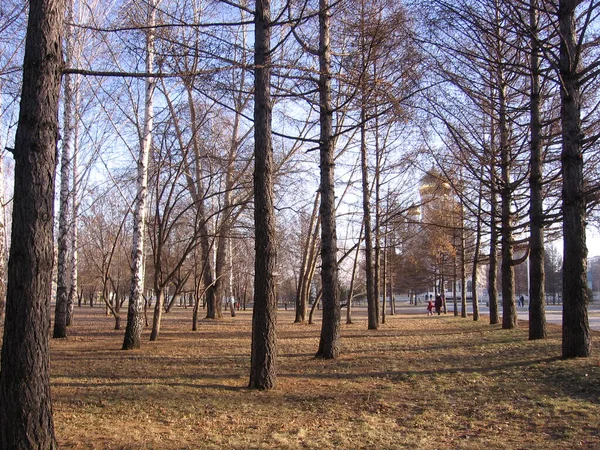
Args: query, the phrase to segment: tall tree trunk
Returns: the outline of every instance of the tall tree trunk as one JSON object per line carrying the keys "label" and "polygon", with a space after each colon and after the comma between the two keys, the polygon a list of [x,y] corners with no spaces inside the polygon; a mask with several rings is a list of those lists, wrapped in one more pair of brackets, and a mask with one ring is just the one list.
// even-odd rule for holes
{"label": "tall tree trunk", "polygon": [[[148,162],[152,139],[153,117],[153,101],[156,84],[155,78],[148,76],[145,82],[145,99],[144,126],[139,157],[137,164],[137,192],[135,200],[133,223],[132,272],[126,329],[122,350],[127,350],[140,348],[141,335],[144,325],[144,301],[143,297],[144,281],[144,248],[146,225],[146,216],[148,181]],[[154,29],[156,13],[156,0],[148,0],[148,28],[146,32],[146,72],[150,74],[154,68]]]}
{"label": "tall tree trunk", "polygon": [[367,150],[366,135],[366,106],[363,104],[361,112],[361,162],[362,184],[363,214],[364,230],[365,252],[366,291],[368,314],[368,329],[378,329],[379,325],[379,306],[378,301],[375,297],[373,261],[372,229],[371,224],[370,190],[368,178]]}
{"label": "tall tree trunk", "polygon": [[[54,320],[53,338],[67,338],[68,292],[68,265],[69,221],[69,203],[70,197],[69,193],[71,170],[71,149],[73,138],[73,109],[74,97],[72,76],[68,73],[63,76],[64,91],[62,151],[60,163],[60,175],[61,173],[59,208],[59,222],[57,244],[58,253],[57,260],[57,287]],[[73,21],[73,0],[68,0],[66,19],[64,27],[65,38],[65,63],[68,68],[72,65],[73,47],[71,25]]]}
{"label": "tall tree trunk", "polygon": [[[204,220],[200,226],[201,230],[201,243],[202,255],[204,260],[203,283],[206,290],[205,297],[207,314],[206,315],[206,319],[215,319],[219,318],[218,313],[217,300],[218,302],[215,286],[215,282],[213,274],[212,256],[212,252],[214,241],[210,241],[208,226],[206,220]],[[204,203],[204,199],[200,199],[197,207],[199,208],[199,215],[202,219],[206,217]]]}
{"label": "tall tree trunk", "polygon": [[[465,228],[464,207],[462,199],[459,206],[460,208],[460,259],[461,291],[461,318],[467,318],[467,279],[466,272],[467,274],[466,265],[466,237]],[[462,176],[461,179],[462,182]]]}
{"label": "tall tree trunk", "polygon": [[320,110],[320,182],[321,202],[320,206],[321,226],[321,260],[322,302],[323,306],[322,323],[319,347],[316,356],[326,359],[338,358],[340,351],[340,304],[338,286],[338,274],[334,169],[334,149],[332,125],[333,121],[333,111],[331,103],[331,60],[330,37],[330,12],[328,0],[319,0],[319,63],[320,67],[319,86]]}
{"label": "tall tree trunk", "polygon": [[491,224],[490,237],[490,252],[489,257],[488,280],[489,315],[489,321],[491,325],[498,324],[499,320],[498,295],[497,283],[498,271],[498,239],[497,216],[498,211],[497,198],[494,168],[492,166],[491,171],[491,205],[490,220]]}
{"label": "tall tree trunk", "polygon": [[543,166],[541,151],[541,133],[540,92],[540,71],[538,33],[537,0],[530,0],[531,58],[530,62],[531,76],[530,147],[530,232],[529,247],[530,251],[529,262],[529,340],[546,338],[545,295],[544,249],[543,196],[542,188]]}
{"label": "tall tree trunk", "polygon": [[[0,323],[3,323],[6,298],[6,254],[7,250],[6,229],[6,221],[5,192],[4,185],[5,181],[3,152],[0,152]],[[0,80],[0,109],[2,106],[2,83]],[[4,148],[4,144],[0,136],[0,148]]]}
{"label": "tall tree trunk", "polygon": [[60,71],[62,66],[61,45],[61,32],[64,19],[64,4],[62,0],[52,1],[30,0],[23,69],[23,76],[19,120],[15,140],[14,157],[15,161],[12,236],[8,273],[7,297],[0,374],[0,449],[57,449],[50,393],[49,362],[50,303],[52,291],[54,200]]}
{"label": "tall tree trunk", "polygon": [[[218,231],[215,260],[215,279],[214,288],[216,301],[215,304],[215,315],[218,319],[223,317],[223,310],[222,306],[224,300],[227,283],[225,278],[227,269],[228,250],[227,247],[229,228],[226,223],[227,219],[223,219]],[[228,215],[227,206],[225,206],[223,213],[224,215]],[[227,201],[224,202],[226,205]]]}
{"label": "tall tree trunk", "polygon": [[389,276],[389,282],[390,304],[390,315],[395,315],[395,305],[394,286],[393,279],[394,269],[392,265],[391,267],[391,261],[387,261],[390,266],[388,270]]}
{"label": "tall tree trunk", "polygon": [[482,222],[481,216],[482,212],[482,187],[480,183],[478,204],[476,221],[475,242],[472,267],[472,298],[473,320],[478,321],[480,317],[478,293],[477,289],[478,281],[478,274],[480,250],[481,246]]}
{"label": "tall tree trunk", "polygon": [[386,310],[387,288],[387,278],[388,274],[387,259],[388,255],[387,248],[387,229],[384,238],[384,245],[383,254],[381,282],[382,290],[382,301],[381,320],[382,324],[386,323]]}
{"label": "tall tree trunk", "polygon": [[[377,106],[376,104],[374,108],[375,142],[375,170],[374,179],[375,201],[374,245],[373,254],[373,296],[376,303],[377,319],[380,323],[384,323],[385,310],[381,314],[380,303],[380,294],[381,290],[380,277],[381,262],[380,259],[381,255],[380,234],[380,180],[381,151],[379,147],[379,124]],[[373,64],[373,77],[377,80],[376,64]],[[385,301],[383,307],[385,309]]]}
{"label": "tall tree trunk", "polygon": [[560,47],[561,103],[562,143],[563,201],[562,205],[563,219],[563,321],[562,354],[563,358],[580,357],[588,357],[591,353],[591,341],[587,311],[588,302],[587,281],[586,210],[586,203],[583,185],[583,166],[582,147],[583,135],[580,116],[581,104],[580,82],[578,68],[578,63],[581,53],[578,47],[577,30],[575,20],[575,9],[580,2],[576,0],[560,0],[558,14],[561,40]]}
{"label": "tall tree trunk", "polygon": [[[67,303],[67,326],[73,325],[73,307],[78,294],[78,248],[79,244],[78,225],[79,212],[78,197],[78,135],[79,137],[77,121],[75,121],[74,126],[73,152],[72,167],[72,185],[71,200],[72,206],[71,229],[71,246],[70,253],[71,259],[70,263],[71,271],[71,276],[70,285]],[[76,94],[75,109],[77,111],[79,103],[79,96]]]}
{"label": "tall tree trunk", "polygon": [[[458,269],[457,259],[455,255],[454,259],[454,263],[453,284],[453,296],[454,316],[458,316],[458,304],[457,291]],[[464,286],[463,289],[464,291]]]}
{"label": "tall tree trunk", "polygon": [[368,154],[366,130],[367,119],[367,79],[368,73],[367,62],[369,50],[366,36],[365,23],[366,19],[365,12],[365,2],[361,0],[361,6],[362,18],[360,22],[361,31],[360,36],[361,64],[362,72],[360,80],[361,95],[360,126],[360,140],[362,189],[363,217],[365,249],[365,263],[366,293],[368,313],[368,329],[378,329],[379,325],[379,301],[375,297],[373,257],[373,244],[371,218],[371,211],[370,198],[371,192],[369,184],[368,163]]}
{"label": "tall tree trunk", "polygon": [[254,109],[255,143],[254,154],[255,158],[254,185],[255,258],[254,301],[252,328],[251,361],[249,387],[257,389],[270,389],[276,386],[276,332],[277,302],[275,288],[275,275],[276,253],[272,171],[273,167],[272,136],[272,109],[270,91],[271,59],[270,39],[271,35],[270,12],[270,0],[257,0],[255,8],[255,102]]}
{"label": "tall tree trunk", "polygon": [[512,221],[511,205],[512,199],[510,146],[509,141],[509,129],[507,119],[507,113],[506,86],[504,82],[504,75],[501,69],[498,77],[499,83],[498,89],[499,97],[499,121],[501,169],[501,240],[501,250],[502,256],[501,265],[503,317],[502,318],[502,329],[511,329],[517,327],[517,320],[514,287],[513,244]]}
{"label": "tall tree trunk", "polygon": [[156,299],[153,316],[152,329],[150,337],[150,341],[154,341],[158,340],[160,329],[163,309],[165,298],[165,293],[163,288],[155,286],[155,291]]}

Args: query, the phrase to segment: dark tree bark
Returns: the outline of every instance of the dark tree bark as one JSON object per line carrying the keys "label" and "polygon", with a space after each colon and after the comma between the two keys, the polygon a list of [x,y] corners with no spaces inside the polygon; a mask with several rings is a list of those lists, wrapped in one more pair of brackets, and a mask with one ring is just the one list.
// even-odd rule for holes
{"label": "dark tree bark", "polygon": [[[206,300],[207,319],[215,319],[220,318],[219,313],[220,310],[217,306],[217,296],[213,274],[212,255],[212,247],[213,245],[210,240],[208,226],[208,221],[204,220],[202,221],[200,237],[201,241],[200,247],[202,251],[202,256],[204,260],[204,267],[202,276],[206,292],[205,296]],[[202,218],[206,218],[204,199],[199,199],[198,203],[199,215]]]}
{"label": "dark tree bark", "polygon": [[275,289],[275,275],[276,253],[272,171],[273,167],[272,140],[271,126],[272,122],[272,110],[270,92],[271,58],[270,47],[270,0],[257,0],[255,15],[255,103],[254,110],[255,144],[254,152],[255,160],[254,183],[255,259],[255,285],[252,329],[251,362],[249,388],[268,389],[275,387],[276,381],[276,312],[277,305]]}
{"label": "dark tree bark", "polygon": [[481,216],[482,208],[482,187],[480,182],[478,205],[477,209],[478,213],[476,219],[475,242],[472,267],[472,297],[473,321],[478,321],[480,317],[478,293],[477,291],[478,279],[479,260],[481,248],[482,220]]}
{"label": "dark tree bark", "polygon": [[23,81],[18,128],[16,133],[14,154],[15,164],[12,234],[12,243],[9,260],[6,311],[0,374],[0,450],[26,449],[57,449],[50,394],[49,365],[50,301],[52,289],[54,193],[58,128],[58,102],[60,86],[61,52],[61,33],[64,16],[64,1],[30,0],[30,4],[23,70]]}
{"label": "dark tree bark", "polygon": [[507,120],[506,88],[503,72],[500,68],[498,78],[499,118],[498,122],[500,137],[501,181],[501,188],[500,192],[501,200],[501,252],[502,256],[501,265],[503,315],[502,320],[502,329],[510,329],[517,327],[517,319],[514,287],[513,244],[513,228],[511,206],[512,202],[511,169],[511,163],[509,143],[509,129]]}
{"label": "dark tree bark", "polygon": [[542,180],[543,174],[542,165],[541,140],[540,85],[540,70],[538,34],[537,0],[530,0],[530,9],[531,54],[530,61],[531,76],[530,111],[530,176],[529,180],[530,188],[530,203],[529,278],[530,282],[529,301],[529,340],[546,338],[545,296],[544,247],[544,229]]}
{"label": "dark tree bark", "polygon": [[321,270],[323,314],[320,341],[316,356],[326,359],[338,358],[340,350],[340,304],[338,286],[338,269],[335,207],[334,148],[332,135],[333,111],[331,104],[331,64],[330,41],[330,13],[328,0],[319,0],[319,64],[320,68],[319,85],[320,109],[320,184],[321,202],[320,206],[321,226],[321,255],[322,265]]}
{"label": "dark tree bark", "polygon": [[460,208],[460,260],[461,292],[461,318],[467,318],[467,282],[466,253],[466,235],[464,213],[464,206],[461,199]]}
{"label": "dark tree bark", "polygon": [[560,48],[561,108],[562,136],[562,153],[561,158],[563,178],[562,206],[563,214],[563,321],[562,354],[563,358],[580,357],[587,357],[591,355],[591,341],[587,311],[588,300],[587,285],[586,209],[586,204],[583,183],[583,168],[582,145],[583,137],[580,114],[581,108],[580,77],[578,73],[578,63],[580,55],[575,18],[575,10],[580,1],[574,0],[560,0],[558,14],[561,39]]}
{"label": "dark tree bark", "polygon": [[360,36],[361,65],[362,71],[360,79],[361,102],[360,109],[360,139],[362,192],[363,212],[364,239],[365,243],[365,268],[366,292],[368,315],[368,329],[379,329],[379,299],[375,299],[375,287],[373,239],[372,234],[371,207],[370,203],[371,197],[371,190],[369,184],[367,133],[366,129],[368,118],[368,96],[367,79],[368,75],[367,68],[367,61],[369,57],[370,50],[366,35],[366,20],[365,3],[364,0],[360,5],[363,17],[360,22],[361,31]]}
{"label": "dark tree bark", "polygon": [[370,189],[368,179],[368,170],[366,132],[366,106],[363,105],[361,113],[361,165],[362,181],[363,219],[365,250],[366,291],[368,314],[368,329],[378,329],[379,325],[379,307],[378,299],[375,299],[373,256],[372,231],[371,222],[370,193]]}
{"label": "dark tree bark", "polygon": [[157,341],[160,333],[161,322],[164,305],[165,297],[165,293],[163,289],[155,284],[155,290],[156,300],[154,308],[153,317],[153,323],[151,332],[150,337],[150,341]]}
{"label": "dark tree bark", "polygon": [[499,324],[498,297],[497,281],[498,271],[498,242],[497,213],[498,207],[494,169],[492,166],[491,175],[491,206],[490,219],[491,223],[490,238],[490,249],[488,275],[489,318],[490,325]]}

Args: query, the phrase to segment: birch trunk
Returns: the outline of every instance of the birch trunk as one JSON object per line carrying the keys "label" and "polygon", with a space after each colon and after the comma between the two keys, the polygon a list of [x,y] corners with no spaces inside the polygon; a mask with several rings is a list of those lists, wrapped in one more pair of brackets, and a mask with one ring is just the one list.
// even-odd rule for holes
{"label": "birch trunk", "polygon": [[[57,260],[57,284],[53,338],[67,338],[68,298],[68,267],[69,221],[69,203],[70,197],[69,193],[71,172],[71,149],[73,138],[73,107],[74,97],[72,77],[69,73],[63,75],[64,93],[62,150],[60,168],[61,180],[60,184],[59,213],[59,222],[57,242],[58,255]],[[64,28],[66,46],[65,63],[67,67],[71,66],[73,53],[72,30],[70,25],[73,21],[73,1],[69,0],[67,6],[67,16]]]}
{"label": "birch trunk", "polygon": [[[78,248],[79,244],[78,225],[79,215],[78,192],[78,148],[79,137],[77,120],[74,121],[73,128],[73,145],[72,168],[72,182],[71,203],[72,211],[70,232],[71,230],[71,244],[70,255],[71,259],[70,263],[71,273],[71,277],[67,302],[67,326],[73,325],[73,309],[75,301],[78,295]],[[79,95],[75,94],[75,111],[78,111],[79,99]]]}
{"label": "birch trunk", "polygon": [[[144,301],[143,297],[144,281],[144,249],[146,226],[146,218],[148,179],[148,162],[152,141],[153,115],[153,101],[156,82],[154,77],[148,76],[145,83],[145,97],[144,126],[139,157],[137,164],[137,192],[135,200],[133,222],[132,271],[126,330],[123,345],[123,350],[127,350],[140,348],[141,334],[145,323],[144,316]],[[146,72],[150,74],[154,68],[154,30],[157,0],[148,0],[148,28],[146,36]]]}

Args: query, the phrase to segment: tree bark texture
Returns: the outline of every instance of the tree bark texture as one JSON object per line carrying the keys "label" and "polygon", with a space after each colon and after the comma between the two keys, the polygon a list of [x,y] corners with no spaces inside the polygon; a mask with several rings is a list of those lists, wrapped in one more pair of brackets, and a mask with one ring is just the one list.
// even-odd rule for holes
{"label": "tree bark texture", "polygon": [[511,209],[512,198],[511,173],[511,163],[509,141],[509,129],[507,119],[506,90],[502,70],[498,70],[500,73],[498,77],[499,83],[498,89],[499,111],[499,118],[498,122],[500,137],[501,179],[501,205],[500,209],[501,215],[501,250],[502,258],[501,262],[502,296],[503,313],[502,324],[502,329],[511,329],[517,327],[517,319],[514,288],[513,243],[512,216]]}
{"label": "tree bark texture", "polygon": [[252,327],[251,362],[249,387],[256,389],[270,389],[276,386],[276,328],[277,304],[275,288],[276,246],[272,171],[273,170],[272,135],[272,108],[270,92],[271,59],[270,52],[270,0],[257,0],[255,15],[255,101],[254,110],[255,144],[254,155],[255,159],[254,182],[255,259],[254,300]]}
{"label": "tree bark texture", "polygon": [[563,320],[562,353],[563,358],[580,357],[587,357],[591,355],[591,341],[587,311],[588,302],[587,281],[586,210],[586,204],[583,183],[583,165],[582,146],[583,136],[580,117],[581,105],[580,83],[577,64],[580,53],[578,43],[575,19],[575,8],[579,2],[575,0],[561,0],[559,4],[558,17],[561,37],[560,52],[561,98],[562,146],[561,158],[563,177],[562,197],[563,223]]}
{"label": "tree bark texture", "polygon": [[[57,287],[54,320],[53,338],[67,338],[68,298],[68,256],[70,207],[69,203],[70,197],[71,155],[73,132],[73,102],[74,98],[72,76],[66,73],[63,77],[64,92],[63,107],[63,121],[62,150],[60,164],[60,173],[59,224],[57,242]],[[67,20],[65,24],[65,40],[66,44],[65,59],[66,66],[71,67],[73,48],[70,24],[73,20],[72,4],[70,0],[67,10]]]}
{"label": "tree bark texture", "polygon": [[489,321],[491,325],[499,324],[498,295],[497,283],[498,271],[498,238],[497,217],[498,207],[496,185],[494,180],[495,176],[494,170],[492,166],[491,175],[492,180],[491,197],[491,206],[490,219],[491,223],[490,238],[490,249],[488,273],[488,287],[489,309]]}
{"label": "tree bark texture", "polygon": [[[70,260],[71,272],[71,279],[69,285],[69,291],[67,303],[67,326],[73,325],[73,310],[76,298],[78,297],[78,261],[79,257],[78,252],[79,245],[78,224],[79,216],[78,193],[78,186],[77,182],[78,178],[78,167],[77,169],[78,160],[77,156],[78,150],[78,129],[77,124],[74,124],[74,142],[72,164],[72,191],[71,195],[72,203],[71,234],[70,233],[71,243]],[[78,105],[78,100],[75,104]]]}
{"label": "tree bark texture", "polygon": [[361,162],[362,184],[363,215],[364,229],[365,253],[366,287],[366,291],[368,314],[368,329],[378,329],[379,325],[379,299],[375,299],[373,260],[373,251],[371,221],[370,190],[368,176],[367,146],[366,139],[366,106],[363,105],[361,113]]}
{"label": "tree bark texture", "polygon": [[15,178],[13,207],[12,240],[8,270],[7,301],[0,374],[0,450],[46,449],[57,449],[50,394],[49,367],[50,300],[52,291],[54,194],[58,127],[58,103],[60,87],[61,51],[61,33],[64,16],[64,1],[30,0],[23,70],[23,80],[19,119],[15,140],[14,156],[15,162]]}
{"label": "tree bark texture", "polygon": [[340,324],[341,316],[338,286],[338,271],[336,221],[335,194],[333,125],[333,111],[331,103],[331,66],[330,33],[330,13],[328,0],[319,0],[319,22],[320,26],[319,41],[319,64],[320,68],[319,87],[320,109],[320,182],[321,202],[320,206],[321,226],[321,258],[322,262],[321,271],[323,315],[319,347],[316,356],[326,359],[338,358],[340,351]]}
{"label": "tree bark texture", "polygon": [[479,191],[478,208],[479,213],[476,218],[475,243],[474,247],[472,269],[472,297],[473,321],[477,321],[480,319],[479,302],[477,287],[478,285],[478,277],[479,259],[481,248],[482,220],[481,215],[482,207],[481,209],[482,202],[481,183],[480,185]]}
{"label": "tree bark texture", "polygon": [[159,287],[155,286],[156,300],[154,308],[152,327],[150,338],[150,341],[154,341],[158,340],[159,335],[164,304],[165,293],[163,289]]}
{"label": "tree bark texture", "polygon": [[461,223],[460,230],[460,260],[461,292],[461,318],[467,318],[467,282],[466,251],[466,235],[464,215],[464,206],[461,200],[460,207],[460,219]]}
{"label": "tree bark texture", "polygon": [[[146,226],[147,193],[148,189],[148,162],[152,141],[153,115],[153,103],[156,81],[154,77],[147,77],[145,87],[145,99],[144,126],[139,157],[137,164],[138,173],[137,178],[137,192],[135,200],[133,223],[132,272],[126,329],[122,350],[139,349],[142,331],[145,323],[143,291],[144,287],[144,249]],[[146,73],[152,73],[154,66],[154,31],[151,27],[155,25],[156,9],[156,0],[150,0],[148,4],[148,28],[146,36]]]}
{"label": "tree bark texture", "polygon": [[[4,158],[2,153],[0,151],[0,323],[3,323],[6,297],[6,255],[7,249],[5,244],[6,240],[5,201],[5,193],[4,184],[5,180],[4,165]],[[4,148],[4,144],[0,137],[0,148]],[[0,95],[0,108],[2,108],[2,99]],[[0,91],[1,93],[2,84],[0,81]]]}
{"label": "tree bark texture", "polygon": [[530,115],[530,212],[529,269],[529,340],[546,338],[545,289],[544,254],[544,225],[543,202],[543,168],[541,136],[542,129],[540,107],[540,71],[538,33],[537,0],[530,0],[530,21],[531,43],[530,68],[531,72]]}

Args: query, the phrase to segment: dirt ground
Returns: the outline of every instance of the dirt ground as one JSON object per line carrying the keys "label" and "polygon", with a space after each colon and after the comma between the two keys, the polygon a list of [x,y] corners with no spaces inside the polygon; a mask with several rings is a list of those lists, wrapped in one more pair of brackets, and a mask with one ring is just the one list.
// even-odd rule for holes
{"label": "dirt ground", "polygon": [[60,448],[67,449],[510,449],[600,449],[600,362],[597,343],[600,333],[594,332],[594,357],[566,361],[560,359],[560,327],[551,325],[549,340],[528,342],[525,322],[517,330],[505,330],[489,325],[487,317],[478,322],[454,316],[390,315],[378,331],[367,330],[366,317],[357,310],[353,324],[342,326],[342,355],[335,361],[314,360],[321,324],[293,324],[293,311],[278,312],[278,388],[262,392],[249,390],[251,311],[217,321],[202,321],[197,332],[191,332],[191,309],[177,308],[165,316],[159,341],[150,344],[146,331],[141,351],[121,351],[123,332],[113,330],[114,320],[100,308],[83,307],[75,309],[75,322],[67,339],[51,341],[51,372],[55,425]]}

